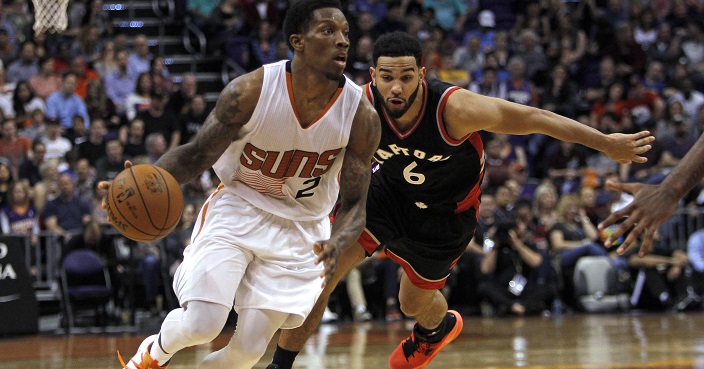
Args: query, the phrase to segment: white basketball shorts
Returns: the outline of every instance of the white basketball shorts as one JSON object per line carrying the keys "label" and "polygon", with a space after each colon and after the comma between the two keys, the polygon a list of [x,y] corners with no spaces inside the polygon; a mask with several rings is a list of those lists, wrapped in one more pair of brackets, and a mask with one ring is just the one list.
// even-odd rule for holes
{"label": "white basketball shorts", "polygon": [[230,307],[234,305],[236,312],[243,308],[263,309],[291,313],[282,328],[294,328],[302,324],[322,291],[320,275],[324,266],[315,264],[316,256],[313,251],[314,241],[329,239],[331,230],[330,220],[326,217],[315,221],[295,221],[279,217],[255,207],[228,188],[221,188],[208,199],[197,218],[191,244],[184,250],[184,260],[176,272],[173,286],[181,306],[193,300],[212,302]]}

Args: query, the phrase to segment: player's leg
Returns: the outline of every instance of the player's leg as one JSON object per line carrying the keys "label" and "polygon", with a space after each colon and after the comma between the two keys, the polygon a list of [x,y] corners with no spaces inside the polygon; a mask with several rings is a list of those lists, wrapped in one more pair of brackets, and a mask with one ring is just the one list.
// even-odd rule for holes
{"label": "player's leg", "polygon": [[221,332],[232,308],[216,303],[194,300],[186,304],[186,308],[176,309],[169,313],[163,323],[157,341],[157,345],[150,350],[152,357],[170,359],[170,355],[184,348],[210,342]]}
{"label": "player's leg", "polygon": [[186,347],[210,342],[221,332],[231,309],[221,304],[195,300],[187,303],[185,308],[179,308],[172,311],[168,314],[163,323],[159,334],[147,337],[140,346],[137,352],[131,360],[123,365],[127,369],[148,368],[161,368],[166,366],[173,355],[177,352]]}
{"label": "player's leg", "polygon": [[411,271],[404,268],[405,272],[401,279],[399,295],[400,307],[404,314],[415,317],[417,321],[410,337],[400,343],[389,358],[389,365],[391,369],[409,369],[422,368],[429,364],[442,348],[455,339],[463,329],[463,321],[461,315],[455,311],[449,311],[445,298],[435,286],[419,285],[411,280],[407,274]]}
{"label": "player's leg", "polygon": [[250,252],[232,244],[223,242],[219,232],[210,232],[206,225],[204,234],[185,251],[183,263],[179,267],[174,279],[174,289],[182,307],[169,313],[163,323],[159,334],[147,338],[140,346],[137,352],[126,365],[127,369],[148,368],[159,368],[164,366],[176,352],[186,347],[210,342],[220,333],[232,308],[236,290],[254,256]]}
{"label": "player's leg", "polygon": [[[410,336],[393,351],[389,359],[389,366],[393,369],[409,369],[422,368],[429,364],[441,349],[457,337],[463,328],[463,322],[460,314],[454,311],[448,311],[447,301],[440,291],[444,285],[454,265],[464,251],[462,247],[451,247],[455,242],[446,243],[448,251],[427,247],[426,244],[406,240],[402,242],[395,242],[387,245],[387,255],[401,266],[404,272],[401,278],[399,293],[400,308],[406,315],[415,317],[417,321]],[[464,239],[455,245],[462,245]]]}
{"label": "player's leg", "polygon": [[321,320],[330,295],[341,279],[353,268],[366,257],[365,251],[360,244],[354,244],[347,248],[340,256],[337,262],[337,267],[335,273],[324,289],[304,323],[299,327],[292,329],[288,329],[282,330],[274,357],[270,367],[276,369],[290,369],[297,354],[302,348],[307,340],[317,328]]}
{"label": "player's leg", "polygon": [[248,309],[239,309],[237,329],[227,346],[208,355],[199,365],[198,369],[250,369],[256,364],[264,353],[268,344],[275,333],[288,318],[289,313],[270,310]]}
{"label": "player's leg", "polygon": [[400,283],[399,295],[400,309],[405,315],[414,317],[418,324],[422,329],[433,330],[437,328],[442,322],[448,310],[448,305],[446,300],[439,289],[426,289],[420,288],[414,285],[405,273],[403,272]]}

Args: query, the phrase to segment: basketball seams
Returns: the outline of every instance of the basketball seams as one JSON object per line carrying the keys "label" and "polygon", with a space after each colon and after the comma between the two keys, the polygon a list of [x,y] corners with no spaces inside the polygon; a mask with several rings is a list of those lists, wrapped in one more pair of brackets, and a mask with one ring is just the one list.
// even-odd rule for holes
{"label": "basketball seams", "polygon": [[[161,231],[162,229],[157,226],[152,218],[151,214],[149,210],[150,210],[145,201],[141,190],[140,183],[138,183],[137,179],[131,166],[130,169],[130,174],[132,177],[135,184],[136,189],[139,195],[139,198],[143,205],[148,218],[152,226],[160,231],[155,237],[161,236]],[[151,235],[151,234],[146,232],[142,232],[146,234]]]}
{"label": "basketball seams", "polygon": [[[161,168],[148,164],[141,164],[126,169],[118,175],[120,181],[124,184],[132,183],[121,192],[111,186],[107,199],[117,209],[113,212],[116,219],[122,224],[120,229],[113,224],[123,236],[136,241],[145,242],[159,240],[174,229],[179,223],[183,205],[183,199],[178,182],[167,172]],[[143,194],[151,194],[152,187],[166,189],[151,197],[144,197]],[[118,207],[117,200],[126,201],[127,198],[132,198]],[[158,226],[156,223],[158,219],[157,215],[164,217]],[[142,230],[138,225],[146,226],[149,231]],[[158,213],[151,214],[151,211],[158,211]],[[127,190],[130,193],[122,193]],[[122,199],[125,195],[126,199]]]}
{"label": "basketball seams", "polygon": [[[167,222],[169,221],[169,217],[171,214],[171,204],[172,200],[170,188],[167,183],[167,179],[162,172],[164,170],[160,168],[155,166],[156,169],[159,174],[162,178],[164,182],[168,201],[167,202],[167,208],[166,215],[164,221],[164,223],[161,230],[166,230],[170,229],[174,225],[170,224],[167,227]],[[178,223],[178,217],[175,222]]]}
{"label": "basketball seams", "polygon": [[[123,221],[129,225],[136,230],[147,236],[156,237],[160,235],[154,235],[150,233],[143,231],[130,222],[128,218],[124,215],[117,203],[115,199],[115,192],[111,186],[111,198],[115,209],[120,215]],[[135,187],[139,189],[137,185],[136,179],[132,170],[132,168],[128,168],[130,169],[130,173],[133,178],[133,182],[135,183]]]}

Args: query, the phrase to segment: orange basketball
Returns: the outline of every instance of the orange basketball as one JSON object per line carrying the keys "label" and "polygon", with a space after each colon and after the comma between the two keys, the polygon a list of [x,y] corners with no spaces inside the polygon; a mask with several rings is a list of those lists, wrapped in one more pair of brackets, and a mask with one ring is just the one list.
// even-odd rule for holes
{"label": "orange basketball", "polygon": [[122,235],[136,241],[153,241],[164,237],[176,227],[180,219],[183,208],[183,196],[179,185],[175,178],[165,170],[157,166],[146,164],[140,164],[124,170],[115,177],[106,196],[107,213],[111,223]]}

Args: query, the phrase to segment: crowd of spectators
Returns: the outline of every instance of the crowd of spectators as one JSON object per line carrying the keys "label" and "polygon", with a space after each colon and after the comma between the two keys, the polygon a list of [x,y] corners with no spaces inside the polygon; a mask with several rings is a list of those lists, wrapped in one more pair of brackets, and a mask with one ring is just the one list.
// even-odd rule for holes
{"label": "crowd of spectators", "polygon": [[[100,181],[113,179],[124,167],[125,159],[136,163],[153,163],[167,151],[189,140],[202,125],[207,114],[205,100],[198,90],[196,75],[190,74],[180,75],[176,84],[165,63],[164,56],[152,53],[147,35],[141,34],[130,37],[113,29],[110,13],[100,0],[74,0],[68,6],[68,28],[62,33],[35,34],[32,28],[33,3],[29,1],[0,1],[0,226],[2,234],[26,234],[36,247],[46,247],[45,237],[57,238],[64,254],[77,246],[94,248],[107,259],[119,297],[125,297],[123,273],[135,273],[141,275],[148,308],[155,308],[164,283],[160,272],[176,261],[170,256],[162,256],[158,245],[140,244],[133,246],[132,267],[112,248],[109,234],[114,234],[100,203],[106,192],[96,186]],[[188,186],[187,209],[199,209],[217,178],[205,172],[203,180]],[[177,254],[189,240],[181,234],[188,226],[185,218],[184,223],[168,248],[172,254]]]}
{"label": "crowd of spectators", "polygon": [[[704,129],[704,3],[686,0],[584,0],[580,1],[464,0],[344,0],[343,5],[350,27],[350,48],[346,74],[359,85],[370,81],[373,43],[378,35],[397,30],[413,33],[422,41],[427,77],[442,79],[477,93],[555,111],[606,133],[650,130],[657,138],[645,164],[618,165],[594,150],[540,135],[516,136],[483,133],[486,163],[479,228],[445,290],[451,303],[469,307],[467,313],[476,312],[482,300],[500,314],[546,313],[555,298],[573,306],[568,276],[580,256],[609,254],[625,285],[633,286],[629,274],[646,267],[656,271],[650,277],[664,276],[665,287],[653,291],[655,308],[677,307],[684,297],[691,297],[691,288],[671,287],[680,276],[691,287],[703,270],[704,238],[697,232],[685,243],[664,231],[654,260],[617,256],[599,245],[603,237],[594,226],[626,197],[604,189],[605,179],[657,183],[678,163]],[[71,0],[69,7],[69,28],[61,34],[33,34],[30,1],[5,1],[0,4],[0,222],[2,232],[36,235],[43,231],[59,235],[67,242],[85,229],[110,229],[99,201],[104,194],[95,184],[116,177],[127,158],[136,163],[154,163],[161,155],[194,137],[208,113],[207,91],[199,91],[197,74],[172,75],[164,61],[169,55],[154,55],[148,35],[129,36],[114,29],[109,14],[100,0]],[[231,59],[247,70],[292,56],[280,29],[289,2],[282,0],[177,0],[177,21],[188,18],[208,36],[208,54]],[[145,244],[140,272],[145,275],[147,301],[156,302],[155,284],[169,286],[168,281],[153,281],[170,273],[154,274],[155,267],[173,271],[199,207],[219,181],[210,171],[183,187],[187,205],[182,224],[160,247]],[[378,294],[392,297],[397,270],[380,256],[363,280],[381,282]],[[698,208],[704,205],[704,184],[684,199],[682,208]],[[392,320],[400,314],[394,299],[381,297],[383,310]],[[521,284],[525,300],[500,286]],[[92,235],[85,243],[98,244]],[[122,272],[117,263],[111,272]],[[687,236],[698,229],[687,229]]]}
{"label": "crowd of spectators", "polygon": [[[400,30],[419,36],[424,49],[423,62],[428,77],[447,81],[481,94],[554,111],[606,133],[651,131],[657,139],[643,164],[619,165],[594,150],[541,135],[513,136],[483,133],[486,157],[480,228],[445,290],[452,304],[464,305],[466,313],[478,312],[482,300],[498,314],[547,313],[557,300],[571,309],[580,309],[572,290],[572,272],[582,256],[609,256],[624,291],[632,292],[637,271],[649,270],[646,286],[654,286],[632,300],[635,307],[658,309],[700,309],[701,269],[686,257],[688,235],[697,230],[690,226],[682,234],[662,229],[655,259],[620,256],[602,246],[603,236],[595,227],[610,211],[628,201],[627,196],[605,190],[605,179],[659,183],[704,132],[704,6],[701,2],[681,0],[487,1],[465,0],[428,1],[406,0],[398,1],[342,0],[350,27],[350,49],[346,74],[358,84],[369,83],[374,39],[382,33]],[[287,57],[280,26],[287,2],[228,0],[215,5],[192,1],[187,4],[187,12],[210,38],[218,40],[212,47],[248,70]],[[701,207],[704,192],[700,186],[682,203],[683,209]],[[367,267],[372,279],[386,287],[397,275]],[[381,298],[380,306],[394,317],[397,313],[394,302]],[[667,226],[670,230],[697,217],[692,214],[688,220],[676,216]],[[505,288],[509,283],[525,292]],[[649,281],[661,275],[663,283]],[[486,247],[485,238],[496,248]],[[384,265],[381,257],[375,264]]]}

